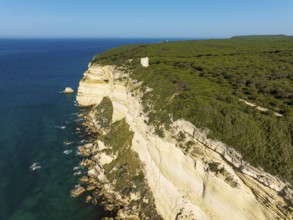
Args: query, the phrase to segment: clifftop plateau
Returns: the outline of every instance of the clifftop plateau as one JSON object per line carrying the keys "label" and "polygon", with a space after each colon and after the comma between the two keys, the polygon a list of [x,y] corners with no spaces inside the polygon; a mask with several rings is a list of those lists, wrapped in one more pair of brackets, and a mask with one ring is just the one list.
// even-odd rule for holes
{"label": "clifftop plateau", "polygon": [[[293,184],[293,123],[293,82],[293,37],[278,37],[262,36],[257,38],[245,39],[207,40],[161,43],[149,45],[133,45],[116,48],[95,56],[91,63],[101,65],[112,65],[125,68],[130,72],[131,78],[140,82],[143,88],[151,88],[152,90],[144,93],[142,100],[144,110],[149,118],[149,123],[155,127],[157,135],[164,136],[163,128],[168,130],[170,123],[179,119],[183,119],[190,122],[198,128],[209,131],[207,136],[214,140],[218,140],[237,150],[249,163]],[[143,68],[140,64],[140,58],[149,57],[149,68]],[[259,111],[258,106],[269,110],[267,111]],[[253,106],[245,104],[253,102]]]}

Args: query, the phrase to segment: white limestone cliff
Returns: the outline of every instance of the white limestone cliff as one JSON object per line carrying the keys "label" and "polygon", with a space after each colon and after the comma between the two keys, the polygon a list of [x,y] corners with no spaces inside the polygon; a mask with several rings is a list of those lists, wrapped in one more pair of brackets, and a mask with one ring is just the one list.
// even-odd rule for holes
{"label": "white limestone cliff", "polygon": [[[144,165],[144,172],[155,199],[155,205],[160,215],[165,219],[265,219],[293,219],[292,212],[285,213],[282,208],[285,204],[284,200],[278,194],[288,186],[276,178],[250,166],[242,160],[241,155],[229,148],[223,143],[207,139],[206,134],[187,121],[179,120],[174,122],[170,131],[166,131],[166,136],[162,138],[156,135],[153,128],[145,123],[148,119],[144,112],[140,99],[142,95],[139,89],[140,84],[130,78],[129,74],[112,66],[105,66],[93,65],[88,68],[79,84],[77,99],[80,106],[92,106],[100,103],[103,97],[108,97],[113,103],[113,122],[125,118],[134,134],[132,142],[132,149],[137,152]],[[187,152],[183,152],[174,138],[180,131],[186,133],[186,141],[192,141],[196,144]],[[212,172],[209,168],[210,163],[217,164],[218,168],[223,168],[221,173]],[[288,197],[292,196],[287,189]]]}

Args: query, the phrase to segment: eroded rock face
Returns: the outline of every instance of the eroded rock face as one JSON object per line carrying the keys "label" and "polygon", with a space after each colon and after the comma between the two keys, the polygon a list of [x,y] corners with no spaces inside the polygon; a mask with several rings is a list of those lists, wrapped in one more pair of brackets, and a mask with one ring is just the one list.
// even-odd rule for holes
{"label": "eroded rock face", "polygon": [[97,104],[98,104],[102,101],[103,97],[108,96],[110,93],[110,89],[109,85],[111,85],[114,83],[112,81],[110,82],[109,80],[113,80],[112,73],[114,71],[114,67],[108,66],[101,68],[98,66],[91,66],[84,74],[83,78],[82,79],[79,84],[78,92],[77,97],[77,101],[81,107],[91,106]]}
{"label": "eroded rock face", "polygon": [[[94,65],[89,67],[79,85],[77,100],[80,106],[91,106],[100,103],[104,97],[110,98],[113,106],[113,122],[124,118],[133,133],[132,148],[138,155],[145,167],[145,176],[154,196],[156,208],[161,216],[165,219],[173,219],[177,218],[186,219],[281,219],[292,218],[292,211],[281,208],[287,205],[280,196],[280,191],[284,191],[286,185],[279,180],[246,164],[242,159],[241,155],[220,142],[213,141],[206,138],[206,134],[198,129],[188,122],[182,120],[174,122],[170,131],[165,131],[165,139],[156,135],[153,128],[145,123],[148,119],[143,110],[140,99],[142,95],[139,89],[140,84],[131,79],[128,74],[112,66],[103,66]],[[184,143],[190,141],[194,144],[185,153],[178,145],[178,140],[175,138],[179,132],[184,132],[186,137]],[[88,175],[98,175],[99,166],[94,168]],[[288,193],[283,192],[288,198]]]}

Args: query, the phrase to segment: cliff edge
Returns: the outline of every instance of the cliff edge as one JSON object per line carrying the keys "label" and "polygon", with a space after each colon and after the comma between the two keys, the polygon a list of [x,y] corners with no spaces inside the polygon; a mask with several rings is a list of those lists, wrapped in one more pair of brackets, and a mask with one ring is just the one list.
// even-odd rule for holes
{"label": "cliff edge", "polygon": [[[161,137],[156,134],[155,128],[148,124],[148,118],[145,113],[141,98],[145,91],[137,81],[132,79],[127,70],[113,66],[104,66],[93,64],[88,68],[79,84],[77,99],[80,106],[98,106],[105,97],[109,99],[113,107],[112,118],[112,124],[124,119],[133,134],[131,138],[131,150],[135,152],[143,165],[142,169],[147,183],[153,195],[156,210],[163,219],[289,219],[293,219],[292,208],[283,198],[290,199],[291,193],[289,186],[278,179],[264,172],[252,167],[243,161],[241,155],[221,142],[210,140],[206,137],[206,133],[185,120],[173,121],[169,130],[164,130],[165,136]],[[189,145],[188,149],[182,149],[182,145]]]}

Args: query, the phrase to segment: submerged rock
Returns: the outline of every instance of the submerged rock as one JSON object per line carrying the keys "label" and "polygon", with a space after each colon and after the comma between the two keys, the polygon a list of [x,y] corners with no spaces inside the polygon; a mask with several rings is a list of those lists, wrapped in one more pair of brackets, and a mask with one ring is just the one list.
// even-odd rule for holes
{"label": "submerged rock", "polygon": [[92,196],[88,195],[86,198],[85,202],[87,203],[91,202],[92,198]]}
{"label": "submerged rock", "polygon": [[68,87],[67,86],[63,92],[65,94],[70,94],[74,93],[74,90],[72,88]]}
{"label": "submerged rock", "polygon": [[105,207],[106,210],[109,211],[114,211],[112,210],[116,207],[112,204],[106,204]]}

